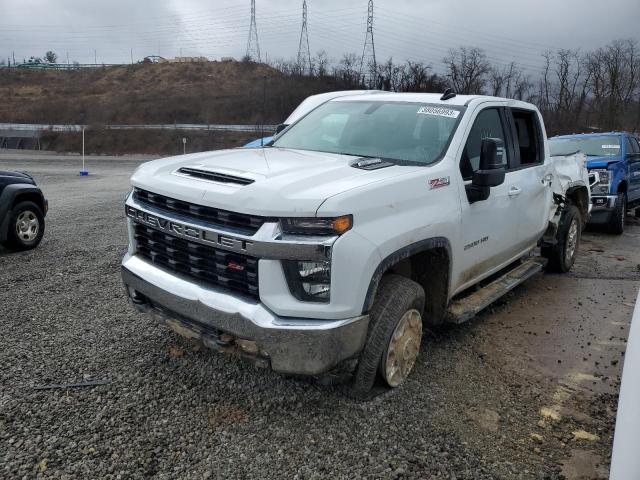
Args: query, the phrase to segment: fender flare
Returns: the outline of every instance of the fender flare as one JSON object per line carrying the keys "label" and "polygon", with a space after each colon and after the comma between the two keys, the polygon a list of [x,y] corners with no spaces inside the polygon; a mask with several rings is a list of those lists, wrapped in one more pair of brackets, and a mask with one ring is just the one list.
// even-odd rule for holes
{"label": "fender flare", "polygon": [[[433,237],[410,244],[390,254],[381,261],[376,268],[371,279],[363,305],[362,312],[364,314],[368,313],[373,303],[380,280],[385,273],[392,267],[401,261],[416,254],[437,248],[445,248],[451,261],[452,253],[450,242],[446,237]],[[450,291],[452,263],[450,260],[449,265],[449,284],[446,291]]]}
{"label": "fender flare", "polygon": [[39,205],[42,210],[44,215],[46,214],[44,206],[45,204],[45,199],[42,192],[38,186],[31,184],[25,184],[17,183],[8,185],[3,189],[0,195],[0,240],[6,240],[8,228],[9,219],[14,201],[19,194],[26,193],[37,194],[40,200]]}

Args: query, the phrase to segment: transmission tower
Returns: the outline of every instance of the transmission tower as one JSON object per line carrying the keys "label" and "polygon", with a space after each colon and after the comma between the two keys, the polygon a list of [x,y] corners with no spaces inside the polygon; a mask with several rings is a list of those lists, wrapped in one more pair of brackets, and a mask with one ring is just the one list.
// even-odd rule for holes
{"label": "transmission tower", "polygon": [[311,59],[308,34],[307,11],[307,4],[306,0],[303,0],[302,27],[299,45],[297,63],[302,74],[311,74]]}
{"label": "transmission tower", "polygon": [[257,27],[256,23],[255,8],[255,0],[251,0],[251,19],[249,35],[247,44],[246,57],[253,61],[260,62],[261,59],[260,54],[260,50],[258,40]]}
{"label": "transmission tower", "polygon": [[374,87],[374,83],[376,78],[377,65],[376,60],[374,39],[373,32],[374,6],[373,0],[369,0],[368,5],[368,9],[367,28],[360,68],[360,76],[367,87]]}

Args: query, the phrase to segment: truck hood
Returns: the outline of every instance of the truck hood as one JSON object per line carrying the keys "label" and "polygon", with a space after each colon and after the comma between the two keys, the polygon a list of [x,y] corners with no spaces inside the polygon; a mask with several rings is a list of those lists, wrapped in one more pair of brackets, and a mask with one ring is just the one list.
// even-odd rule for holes
{"label": "truck hood", "polygon": [[607,168],[609,164],[616,163],[622,161],[622,158],[618,156],[605,156],[601,157],[588,157],[587,164],[587,168],[591,169],[596,168]]}
{"label": "truck hood", "polygon": [[[419,167],[392,166],[375,170],[363,170],[351,166],[359,158],[345,155],[276,148],[272,147],[261,149],[239,149],[200,153],[167,158],[146,163],[140,166],[133,175],[131,182],[133,186],[173,198],[202,205],[250,214],[268,216],[315,216],[317,210],[324,200],[345,191],[412,171]],[[253,182],[247,185],[236,183],[225,183],[184,175],[177,171],[182,168],[192,169],[235,177]]]}

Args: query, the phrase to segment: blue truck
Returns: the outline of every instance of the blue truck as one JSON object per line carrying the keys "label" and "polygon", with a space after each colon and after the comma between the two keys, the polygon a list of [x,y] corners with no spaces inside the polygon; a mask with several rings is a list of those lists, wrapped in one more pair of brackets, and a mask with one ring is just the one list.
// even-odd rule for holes
{"label": "blue truck", "polygon": [[608,132],[604,133],[576,134],[552,137],[549,142],[552,155],[565,155],[579,151],[587,155],[587,167],[590,174],[595,174],[595,181],[591,186],[592,209],[590,223],[604,226],[610,233],[623,234],[625,219],[628,211],[633,209],[636,216],[640,216],[640,144],[636,135],[626,132]]}

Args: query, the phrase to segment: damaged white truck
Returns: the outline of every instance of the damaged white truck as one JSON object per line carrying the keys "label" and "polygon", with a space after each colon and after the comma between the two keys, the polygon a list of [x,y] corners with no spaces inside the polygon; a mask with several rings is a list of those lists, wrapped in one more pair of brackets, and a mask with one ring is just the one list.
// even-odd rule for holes
{"label": "damaged white truck", "polygon": [[484,96],[458,96],[448,92],[443,95],[382,93],[345,96],[326,101],[283,130],[264,148],[205,152],[144,163],[132,176],[133,190],[125,202],[130,244],[122,265],[122,277],[131,301],[142,312],[152,313],[179,333],[220,351],[235,352],[280,373],[316,376],[338,372],[347,376],[356,395],[366,395],[376,383],[396,388],[407,378],[418,356],[424,328],[467,320],[513,287],[546,267],[555,272],[568,272],[575,259],[582,229],[590,216],[590,195],[583,155],[550,158],[543,121],[535,106],[524,102]]}

